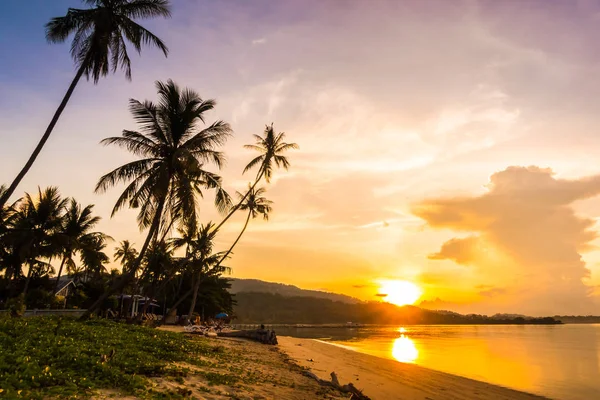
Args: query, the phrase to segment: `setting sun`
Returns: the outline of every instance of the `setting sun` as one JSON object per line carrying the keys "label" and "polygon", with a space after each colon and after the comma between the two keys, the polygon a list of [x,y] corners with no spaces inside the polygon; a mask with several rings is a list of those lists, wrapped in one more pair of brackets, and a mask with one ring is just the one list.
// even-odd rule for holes
{"label": "setting sun", "polygon": [[380,286],[379,293],[380,297],[385,301],[399,306],[412,304],[422,295],[422,291],[418,286],[411,282],[402,280],[382,280],[378,282]]}

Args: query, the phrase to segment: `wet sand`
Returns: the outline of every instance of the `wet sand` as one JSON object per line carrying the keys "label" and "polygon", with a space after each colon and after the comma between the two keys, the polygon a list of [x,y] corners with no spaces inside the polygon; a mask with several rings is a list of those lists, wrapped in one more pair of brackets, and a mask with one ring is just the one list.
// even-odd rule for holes
{"label": "wet sand", "polygon": [[278,337],[280,349],[301,366],[308,368],[321,379],[329,380],[331,371],[335,371],[341,384],[352,383],[374,400],[391,400],[395,399],[412,400],[470,400],[474,399],[499,400],[522,400],[545,399],[543,397],[441,372],[410,364],[380,358],[360,353],[340,347],[310,339],[304,339],[288,337]]}

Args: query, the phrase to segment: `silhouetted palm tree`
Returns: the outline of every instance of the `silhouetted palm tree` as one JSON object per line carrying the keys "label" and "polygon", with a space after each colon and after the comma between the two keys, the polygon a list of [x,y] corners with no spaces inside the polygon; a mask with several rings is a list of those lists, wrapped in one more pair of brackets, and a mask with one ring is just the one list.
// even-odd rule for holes
{"label": "silhouetted palm tree", "polygon": [[80,252],[81,261],[84,268],[84,274],[86,278],[90,278],[90,274],[96,277],[98,277],[101,273],[106,272],[105,264],[111,260],[104,251],[106,247],[106,239],[104,236],[95,236],[86,236],[82,242]]}
{"label": "silhouetted palm tree", "polygon": [[260,180],[264,176],[267,183],[271,180],[274,165],[288,170],[290,164],[287,158],[283,154],[288,150],[300,148],[296,143],[284,143],[285,133],[281,132],[275,135],[273,124],[266,126],[263,136],[257,135],[253,135],[257,142],[253,145],[246,145],[243,147],[254,150],[259,151],[261,154],[253,159],[244,169],[244,173],[259,165],[259,168],[254,183],[250,186],[248,191],[230,211],[222,221],[216,226],[215,231],[218,231],[223,224],[239,209],[251,191],[253,191]]}
{"label": "silhouetted palm tree", "polygon": [[[197,277],[193,288],[193,296],[189,313],[187,318],[191,318],[192,313],[195,309],[198,292],[201,285],[202,281],[209,277],[218,276],[225,272],[231,272],[231,268],[222,266],[223,261],[225,261],[244,233],[248,225],[250,218],[255,218],[259,215],[263,215],[263,219],[268,220],[268,214],[272,211],[271,204],[273,203],[262,196],[266,191],[262,187],[257,190],[250,186],[248,193],[244,194],[237,192],[241,202],[239,209],[248,211],[248,215],[242,230],[234,242],[226,252],[213,254],[209,257],[196,259],[193,256],[189,263],[198,263],[197,272]],[[192,241],[192,248],[199,248],[199,243],[209,243],[210,247],[209,251],[212,251],[212,241],[218,230],[212,228],[212,224],[207,224],[198,233],[198,238],[196,242]],[[183,245],[189,241],[183,238],[191,236],[187,233],[180,238],[174,240]],[[191,294],[192,292],[187,292],[180,299],[173,307],[177,307],[181,301]]]}
{"label": "silhouetted palm tree", "polygon": [[262,195],[267,191],[263,188],[254,189],[250,186],[246,195],[239,192],[236,193],[240,199],[244,199],[239,208],[241,211],[249,211],[243,228],[238,236],[231,246],[219,261],[217,265],[220,265],[230,254],[244,233],[248,225],[250,218],[255,218],[260,215],[262,215],[264,220],[268,220],[269,214],[272,210],[272,201],[268,200]]}
{"label": "silhouetted palm tree", "polygon": [[204,276],[219,275],[228,268],[216,266],[221,257],[221,253],[212,253],[214,244],[214,239],[215,235],[214,224],[210,223],[204,225],[200,225],[190,247],[190,254],[187,266],[191,267],[193,276],[193,289],[192,298],[188,317],[190,319],[195,309],[199,288]]}
{"label": "silhouetted palm tree", "polygon": [[105,145],[114,144],[125,148],[142,159],[126,164],[101,177],[96,187],[96,192],[102,192],[120,182],[128,184],[114,206],[112,216],[125,205],[139,209],[138,222],[141,229],[149,228],[146,239],[132,268],[119,279],[88,311],[93,312],[106,297],[123,287],[136,273],[152,239],[156,237],[162,227],[170,226],[173,220],[183,225],[188,221],[197,219],[197,195],[202,196],[202,189],[216,189],[215,204],[219,212],[231,208],[231,200],[221,185],[221,177],[204,169],[205,163],[214,163],[219,169],[224,163],[224,154],[214,149],[224,144],[232,131],[227,123],[218,121],[201,130],[197,130],[197,124],[204,121],[203,113],[212,109],[215,104],[215,100],[202,100],[197,93],[189,89],[181,89],[170,79],[167,83],[156,81],[159,98],[159,104],[130,100],[130,110],[140,127],[140,132],[124,130],[121,137],[112,137],[102,141]]}
{"label": "silhouetted palm tree", "polygon": [[[15,214],[15,207],[21,201],[19,200],[11,206],[4,206],[0,207],[0,272],[5,271],[5,275],[8,279],[9,266],[10,262],[11,246],[8,240],[8,236],[10,232],[10,228],[12,223],[12,219]],[[0,185],[0,198],[7,189],[8,188],[4,185]]]}
{"label": "silhouetted palm tree", "polygon": [[137,251],[129,241],[130,240],[123,240],[115,250],[114,255],[114,261],[120,261],[122,266],[122,271],[126,272],[130,270],[136,259],[138,255]]}
{"label": "silhouetted palm tree", "polygon": [[62,250],[59,238],[63,213],[67,203],[68,199],[63,199],[56,187],[48,187],[43,191],[38,187],[38,198],[33,198],[30,194],[26,193],[24,198],[19,204],[13,219],[6,239],[12,248],[11,264],[13,277],[16,278],[21,275],[21,265],[26,262],[29,266],[27,278],[23,292],[25,294],[28,288],[30,279],[34,268],[40,266],[47,266],[47,263],[41,261],[40,258],[50,258],[60,254]]}
{"label": "silhouetted palm tree", "polygon": [[89,205],[82,209],[81,205],[74,199],[71,199],[64,215],[62,219],[58,234],[63,247],[63,255],[56,279],[55,292],[58,289],[59,281],[64,266],[66,262],[69,270],[74,269],[74,264],[73,257],[76,252],[82,250],[83,246],[89,243],[91,237],[98,236],[106,236],[102,233],[98,232],[90,232],[100,220],[100,217],[92,215],[93,205]]}
{"label": "silhouetted palm tree", "polygon": [[159,38],[138,24],[133,20],[157,17],[170,17],[169,0],[84,0],[93,8],[85,9],[69,8],[66,16],[53,18],[46,26],[46,38],[51,43],[63,43],[72,33],[71,54],[78,68],[76,74],[45,132],[26,164],[0,199],[0,208],[6,203],[35,161],[44,146],[80,79],[84,75],[97,83],[101,76],[106,76],[111,69],[114,73],[120,67],[124,70],[127,79],[131,80],[131,65],[126,46],[126,40],[140,53],[143,45],[155,45],[167,56],[168,49]]}

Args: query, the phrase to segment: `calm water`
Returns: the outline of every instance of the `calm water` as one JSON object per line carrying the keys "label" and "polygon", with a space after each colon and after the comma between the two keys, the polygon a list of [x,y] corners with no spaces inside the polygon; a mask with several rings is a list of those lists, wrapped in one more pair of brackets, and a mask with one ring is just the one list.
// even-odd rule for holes
{"label": "calm water", "polygon": [[575,400],[587,400],[600,399],[600,324],[568,325],[548,326],[473,326],[421,326],[362,328],[323,328],[275,329],[279,335],[320,339],[344,345],[362,353],[417,364],[425,367],[546,396],[556,399]]}

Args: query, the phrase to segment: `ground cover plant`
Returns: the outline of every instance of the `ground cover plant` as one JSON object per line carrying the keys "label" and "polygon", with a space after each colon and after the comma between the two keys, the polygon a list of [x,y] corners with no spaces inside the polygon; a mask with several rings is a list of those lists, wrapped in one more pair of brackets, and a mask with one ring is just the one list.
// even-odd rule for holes
{"label": "ground cover plant", "polygon": [[213,350],[213,346],[206,341],[188,339],[183,335],[142,326],[131,325],[98,319],[86,321],[52,317],[30,318],[0,318],[0,398],[24,398],[41,399],[50,396],[60,398],[89,398],[99,389],[117,389],[122,393],[144,398],[161,397],[165,395],[154,391],[147,378],[154,377],[169,377],[175,379],[186,374],[185,370],[174,367],[173,363],[191,361],[198,357],[219,357],[222,353]]}

